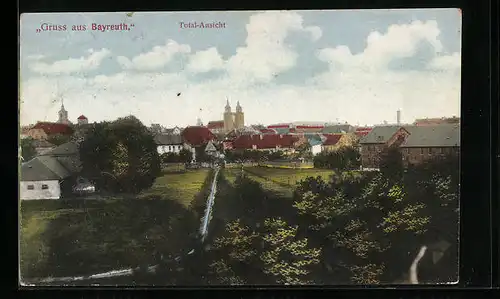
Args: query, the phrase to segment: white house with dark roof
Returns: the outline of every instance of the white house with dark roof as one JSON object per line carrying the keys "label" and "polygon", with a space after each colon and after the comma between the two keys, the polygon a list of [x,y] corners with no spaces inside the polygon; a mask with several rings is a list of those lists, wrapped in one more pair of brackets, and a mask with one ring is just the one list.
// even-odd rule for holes
{"label": "white house with dark roof", "polygon": [[157,146],[157,150],[158,154],[173,153],[179,154],[182,149],[188,149],[189,147],[184,143],[180,134],[157,134],[154,138],[155,142]]}
{"label": "white house with dark roof", "polygon": [[78,149],[76,144],[69,142],[59,146],[49,152],[36,157],[29,161],[22,164],[20,174],[20,200],[27,200],[59,199],[63,193],[63,185],[73,185],[72,178],[76,176],[81,170],[81,163],[78,157]]}

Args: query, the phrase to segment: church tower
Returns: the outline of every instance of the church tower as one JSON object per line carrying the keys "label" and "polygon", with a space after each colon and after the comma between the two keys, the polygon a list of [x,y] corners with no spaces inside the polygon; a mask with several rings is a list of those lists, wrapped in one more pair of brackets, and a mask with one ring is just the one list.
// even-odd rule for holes
{"label": "church tower", "polygon": [[238,129],[240,129],[244,127],[244,114],[240,105],[239,100],[237,103],[235,115],[235,127]]}
{"label": "church tower", "polygon": [[68,119],[68,113],[65,109],[64,104],[62,99],[61,106],[61,108],[58,113],[58,123],[68,124],[70,123]]}
{"label": "church tower", "polygon": [[226,96],[227,103],[226,101],[226,103],[225,110],[223,115],[224,125],[224,131],[227,132],[228,132],[234,129],[233,113],[232,113],[230,105],[228,100]]}

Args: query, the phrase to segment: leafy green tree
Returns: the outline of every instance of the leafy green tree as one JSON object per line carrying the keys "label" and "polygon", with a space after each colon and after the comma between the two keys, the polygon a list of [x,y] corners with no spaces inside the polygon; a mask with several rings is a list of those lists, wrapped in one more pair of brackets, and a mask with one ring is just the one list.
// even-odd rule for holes
{"label": "leafy green tree", "polygon": [[34,144],[34,139],[30,138],[25,138],[20,140],[21,153],[22,157],[25,162],[30,160],[36,156],[36,150]]}
{"label": "leafy green tree", "polygon": [[263,242],[263,251],[260,255],[260,259],[263,264],[263,272],[271,276],[277,284],[293,285],[310,284],[314,282],[310,279],[311,270],[320,262],[321,249],[313,248],[309,247],[307,238],[301,238],[297,236],[298,226],[291,226],[278,217],[277,219],[266,219],[262,236]]}
{"label": "leafy green tree", "polygon": [[123,118],[120,118],[115,121],[110,123],[106,122],[94,124],[80,145],[80,156],[83,166],[83,172],[88,176],[100,180],[104,186],[113,191],[138,192],[143,189],[151,186],[156,178],[160,173],[160,159],[158,155],[153,137],[144,125],[136,117],[131,116]]}
{"label": "leafy green tree", "polygon": [[401,152],[399,147],[387,147],[382,151],[380,155],[379,166],[380,171],[387,177],[391,179],[395,179],[396,180],[401,179],[403,172],[403,160]]}
{"label": "leafy green tree", "polygon": [[70,141],[71,137],[72,136],[61,134],[56,134],[48,137],[47,141],[57,146],[61,145]]}

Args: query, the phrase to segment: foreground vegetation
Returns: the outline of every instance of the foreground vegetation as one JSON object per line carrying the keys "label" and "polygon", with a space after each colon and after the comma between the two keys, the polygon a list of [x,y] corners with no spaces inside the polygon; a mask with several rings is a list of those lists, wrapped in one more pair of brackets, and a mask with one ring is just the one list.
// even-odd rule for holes
{"label": "foreground vegetation", "polygon": [[[292,199],[267,190],[252,172],[225,169],[219,182],[217,198],[208,242],[210,246],[183,262],[182,269],[195,269],[179,273],[187,282],[198,285],[281,284],[365,284],[404,282],[410,265],[422,245],[427,245],[429,252],[419,266],[419,280],[424,283],[448,282],[457,280],[458,260],[457,254],[458,220],[458,190],[459,174],[457,157],[449,157],[440,161],[434,161],[403,171],[397,163],[383,163],[382,172],[361,173],[356,171],[337,172],[329,177],[310,176],[297,183]],[[171,283],[164,272],[162,276],[152,275],[144,280]]]}
{"label": "foreground vegetation", "polygon": [[156,180],[152,188],[131,199],[120,198],[103,200],[39,201],[21,201],[21,272],[24,279],[37,277],[86,275],[118,269],[154,264],[160,261],[162,255],[166,258],[180,255],[196,241],[200,218],[199,211],[204,209],[204,199],[210,186],[209,170],[202,169],[185,171],[181,173],[167,172]]}

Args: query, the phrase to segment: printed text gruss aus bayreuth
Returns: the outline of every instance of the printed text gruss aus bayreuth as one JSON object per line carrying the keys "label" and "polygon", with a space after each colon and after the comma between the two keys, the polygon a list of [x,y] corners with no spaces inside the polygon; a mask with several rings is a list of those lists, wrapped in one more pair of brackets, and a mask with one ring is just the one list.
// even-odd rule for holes
{"label": "printed text gruss aus bayreuth", "polygon": [[217,29],[226,28],[226,22],[222,22],[218,21],[220,22],[179,22],[179,25],[181,29]]}

